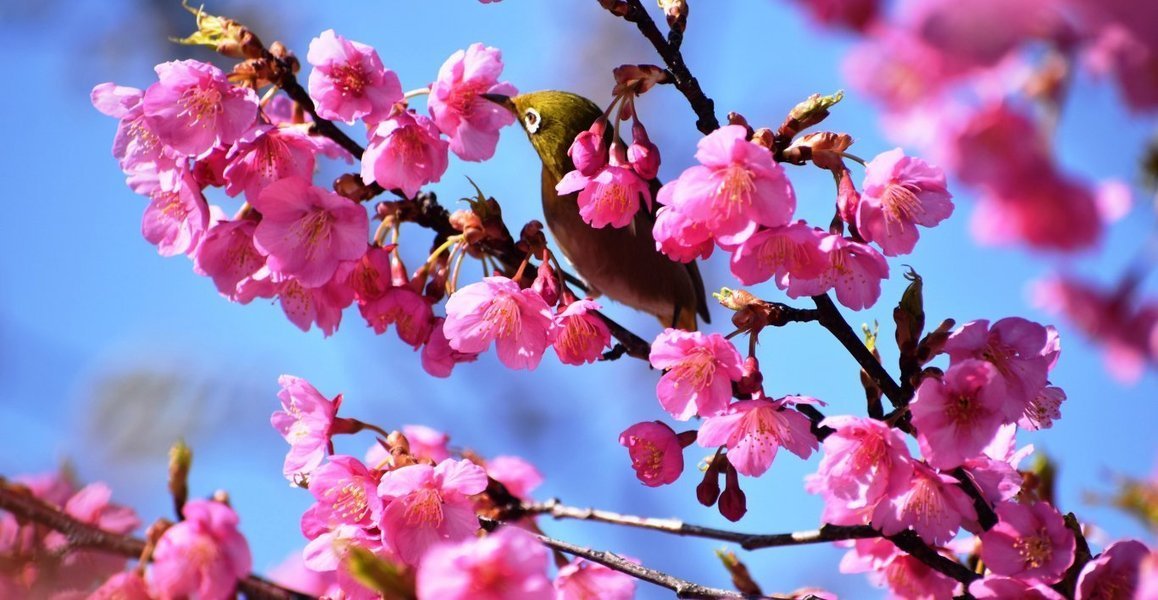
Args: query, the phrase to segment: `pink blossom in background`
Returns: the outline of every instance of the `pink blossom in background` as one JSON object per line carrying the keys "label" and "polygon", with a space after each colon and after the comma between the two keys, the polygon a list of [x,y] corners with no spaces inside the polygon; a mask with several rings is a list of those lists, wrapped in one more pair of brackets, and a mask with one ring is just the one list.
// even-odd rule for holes
{"label": "pink blossom in background", "polygon": [[[1154,74],[1158,65],[1158,49],[1152,40],[1158,31],[1149,32],[1149,40],[1139,35],[1148,35],[1131,29],[1131,25],[1148,19],[1140,15],[1122,22],[1110,22],[1099,30],[1091,44],[1084,48],[1083,64],[1095,75],[1114,78],[1128,107],[1140,113],[1144,113],[1158,105],[1158,77]],[[1151,10],[1150,20],[1157,16]]]}
{"label": "pink blossom in background", "polygon": [[[62,532],[50,531],[43,537],[44,550],[63,555],[59,566],[53,574],[53,586],[57,588],[90,589],[93,583],[109,577],[126,567],[126,559],[118,555],[97,550],[91,551],[70,547],[69,539]],[[63,506],[63,512],[77,520],[115,534],[130,534],[142,524],[133,509],[111,503],[112,493],[107,485],[98,482],[86,486],[71,496]],[[8,545],[0,541],[0,548]]]}
{"label": "pink blossom in background", "polygon": [[[671,205],[660,206],[657,212],[652,234],[656,242],[656,249],[673,260],[686,263],[698,259],[706,259],[711,255],[715,247],[709,230],[702,224],[693,222]],[[657,195],[657,199],[661,204],[665,204],[665,196],[670,198],[672,187],[663,187]]]}
{"label": "pink blossom in background", "polygon": [[500,50],[475,42],[464,50],[460,50],[451,55],[439,70],[437,81],[432,84],[428,102],[430,112],[438,128],[450,138],[450,150],[464,160],[481,161],[492,157],[499,138],[499,129],[513,123],[515,118],[507,109],[483,98],[479,94],[517,95],[517,89],[508,82],[498,82],[503,66]]}
{"label": "pink blossom in background", "polygon": [[301,551],[292,553],[282,562],[268,572],[269,579],[279,585],[299,593],[312,595],[316,597],[327,596],[338,596],[341,591],[337,583],[336,571],[315,571],[305,566]]}
{"label": "pink blossom in background", "polygon": [[[87,596],[87,600],[152,600],[153,598],[143,577],[134,571],[129,571],[116,574],[111,577],[89,595]],[[0,590],[3,590],[2,584],[0,584]]]}
{"label": "pink blossom in background", "polygon": [[915,463],[908,489],[881,501],[873,512],[872,525],[887,535],[894,535],[911,527],[926,542],[935,546],[945,544],[953,538],[963,523],[976,521],[977,516],[971,500],[959,486],[957,480],[947,475],[941,474],[920,463]]}
{"label": "pink blossom in background", "polygon": [[812,227],[803,221],[798,221],[786,226],[766,229],[757,232],[738,246],[731,258],[731,273],[743,284],[752,285],[772,279],[780,289],[786,288],[789,280],[809,280],[821,277],[830,267],[830,257],[820,249],[820,243],[827,237],[822,231]]}
{"label": "pink blossom in background", "polygon": [[601,308],[599,304],[590,300],[578,300],[568,305],[555,316],[558,334],[552,344],[561,362],[565,364],[578,365],[594,362],[600,358],[604,350],[611,347],[611,334],[606,324],[592,312]]}
{"label": "pink blossom in background", "polygon": [[171,187],[163,186],[152,194],[149,203],[142,217],[142,233],[145,239],[156,246],[160,255],[169,256],[194,253],[209,224],[209,207],[200,189],[192,179],[187,170],[183,169]]}
{"label": "pink blossom in background", "polygon": [[402,430],[408,441],[412,455],[419,458],[425,458],[438,463],[450,457],[449,443],[450,436],[446,433],[423,425],[403,425]]}
{"label": "pink blossom in background", "polygon": [[1065,600],[1063,596],[1046,585],[1039,583],[1031,583],[1008,577],[989,575],[970,584],[968,588],[969,593],[979,600],[1004,600],[1016,598],[1026,600]]}
{"label": "pink blossom in background", "polygon": [[723,445],[728,447],[727,458],[740,474],[757,477],[765,473],[771,465],[779,448],[783,447],[803,459],[807,459],[818,446],[817,438],[810,432],[811,421],[782,400],[775,401],[761,400],[742,400],[732,404],[725,413],[706,418],[700,427],[696,441],[701,447],[710,448]]}
{"label": "pink blossom in background", "polygon": [[483,468],[466,460],[447,459],[433,467],[423,464],[409,465],[383,474],[377,493],[387,503],[381,526],[383,539],[404,563],[415,566],[430,547],[440,541],[460,541],[468,538],[478,530],[479,525],[469,496],[483,492],[487,486],[487,476]]}
{"label": "pink blossom in background", "polygon": [[504,276],[489,277],[459,289],[446,302],[446,320],[443,326],[443,332],[452,348],[461,352],[484,352],[494,341],[501,363],[512,369],[534,369],[538,364],[546,348],[550,346],[556,334],[556,325],[550,309],[540,295],[531,290],[521,290],[515,282]]}
{"label": "pink blossom in background", "polygon": [[867,523],[878,503],[907,491],[914,472],[913,461],[902,437],[896,430],[875,419],[846,416],[826,418],[821,424],[835,429],[821,444],[822,456],[817,473],[806,478],[806,491],[824,496],[825,506],[821,516],[822,522],[844,525],[857,525]]}
{"label": "pink blossom in background", "polygon": [[432,324],[431,333],[421,352],[421,362],[423,370],[435,377],[444,378],[449,377],[455,365],[464,362],[475,362],[479,354],[475,352],[461,352],[452,348],[444,332],[445,319],[441,317],[436,317]]}
{"label": "pink blossom in background", "polygon": [[368,184],[376,182],[385,189],[399,189],[409,198],[415,197],[423,185],[440,181],[448,166],[448,143],[440,138],[438,130],[428,117],[407,111],[397,113],[378,124],[371,131],[370,142],[362,159],[361,177]]}
{"label": "pink blossom in background", "polygon": [[337,194],[311,185],[307,180],[290,176],[268,185],[257,199],[250,199],[250,203],[261,213],[262,218],[254,233],[255,247],[267,256],[267,265],[274,274],[295,279],[304,287],[310,288],[322,286],[334,278],[340,263],[359,260],[366,252],[369,221],[365,208],[359,204]]}
{"label": "pink blossom in background", "polygon": [[1054,170],[1047,138],[1040,125],[1021,108],[1008,101],[998,101],[985,104],[956,118],[948,127],[941,149],[944,165],[957,177],[968,184],[1000,189],[1015,189],[1027,177],[1035,182],[1044,174],[1052,174]]}
{"label": "pink blossom in background", "polygon": [[1004,420],[1006,396],[1005,384],[996,367],[989,362],[973,359],[966,359],[954,364],[941,379],[930,377],[921,382],[910,405],[913,425],[917,428],[921,452],[931,465],[940,469],[952,469],[964,463],[966,459],[978,455],[993,439]]}
{"label": "pink blossom in background", "polygon": [[838,302],[853,310],[860,310],[872,306],[880,296],[881,280],[888,278],[889,271],[887,262],[881,254],[869,246],[832,233],[819,241],[819,250],[827,256],[828,267],[817,278],[802,278],[789,271],[786,276],[787,285],[786,294],[792,298],[824,294],[831,289],[835,289]]}
{"label": "pink blossom in background", "polygon": [[228,152],[226,156],[228,163],[223,172],[226,193],[232,197],[242,193],[251,201],[258,198],[262,190],[269,184],[281,179],[293,176],[309,181],[314,174],[316,145],[302,129],[293,126],[283,127],[268,125],[259,125],[246,132]]}
{"label": "pink blossom in background", "polygon": [[947,189],[944,172],[918,158],[906,156],[900,148],[880,154],[868,163],[856,214],[857,229],[865,240],[877,243],[887,257],[911,253],[919,236],[916,226],[933,227],[952,214],[954,207]]}
{"label": "pink blossom in background", "polygon": [[684,468],[683,449],[675,432],[667,425],[659,421],[646,421],[632,425],[619,435],[619,444],[627,448],[637,477],[641,482],[650,487],[654,487],[672,483],[678,479]]}
{"label": "pink blossom in background", "polygon": [[228,146],[240,138],[256,121],[259,100],[254,90],[232,84],[221,70],[212,65],[193,60],[183,60],[158,64],[155,69],[160,80],[144,91],[142,108],[149,127],[162,143],[185,155],[197,157],[208,153],[218,144]]}
{"label": "pink blossom in background", "polygon": [[635,597],[635,578],[629,575],[579,557],[576,557],[559,569],[554,582],[555,600],[629,600]]}
{"label": "pink blossom in background", "polygon": [[995,508],[999,521],[993,528],[981,534],[982,545],[981,556],[988,568],[995,574],[1008,576],[1027,581],[1052,584],[1061,580],[1065,571],[1074,561],[1075,539],[1073,533],[1066,527],[1063,518],[1054,507],[1045,502],[1040,501],[1030,504],[1011,502],[1001,503]]}
{"label": "pink blossom in background", "polygon": [[238,516],[229,506],[218,502],[196,499],[186,502],[182,512],[185,518],[165,531],[157,543],[153,556],[154,561],[149,572],[149,579],[152,589],[167,598],[194,595],[202,600],[223,600],[232,597],[238,581],[252,570],[252,560],[248,544],[238,530]]}
{"label": "pink blossom in background", "polygon": [[[346,282],[349,271],[340,268],[332,280],[318,287],[306,287],[298,279],[288,279],[275,284],[274,292],[287,318],[302,331],[308,331],[312,325],[316,325],[326,337],[332,335],[341,323],[342,310],[353,303],[354,293]],[[352,261],[345,263],[347,269],[351,267]]]}
{"label": "pink blossom in background", "polygon": [[456,544],[444,543],[432,547],[419,566],[417,573],[417,594],[419,600],[550,600],[555,597],[552,585],[546,574],[549,556],[546,548],[528,534],[517,528],[507,526],[480,538],[471,538]]}
{"label": "pink blossom in background", "polygon": [[352,123],[357,119],[362,119],[371,124],[382,120],[389,114],[394,104],[402,100],[403,94],[398,76],[384,67],[376,51],[371,46],[346,39],[330,29],[323,32],[311,41],[306,58],[308,63],[313,66],[308,79],[309,93],[321,118]]}
{"label": "pink blossom in background", "polygon": [[266,259],[256,248],[253,241],[253,235],[257,225],[255,220],[245,218],[237,220],[224,220],[213,223],[207,230],[193,255],[195,272],[211,277],[219,293],[233,301],[239,301],[241,297],[238,288],[242,281],[252,276],[265,265]]}
{"label": "pink blossom in background", "polygon": [[1150,554],[1150,550],[1141,542],[1134,540],[1122,540],[1109,545],[1102,553],[1084,566],[1077,580],[1076,600],[1091,600],[1109,598],[1141,598],[1136,594],[1139,582],[1141,562]]}
{"label": "pink blossom in background", "polygon": [[822,24],[826,25],[846,27],[854,30],[863,31],[875,21],[881,8],[881,0],[797,0],[797,4],[803,9],[815,20]]}
{"label": "pink blossom in background", "polygon": [[322,511],[334,522],[367,527],[376,526],[384,507],[383,503],[376,493],[379,481],[378,475],[370,471],[365,464],[353,457],[342,455],[332,455],[326,463],[311,472],[309,480],[309,491],[320,505]]}
{"label": "pink blossom in background", "polygon": [[286,457],[283,472],[291,482],[299,475],[308,475],[320,466],[329,452],[331,433],[342,399],[340,394],[332,400],[326,398],[306,380],[289,375],[281,375],[278,380],[281,390],[277,393],[282,405],[282,410],[276,411],[271,415],[271,424],[292,446]]}
{"label": "pink blossom in background", "polygon": [[496,456],[486,461],[486,471],[489,476],[503,484],[516,497],[524,499],[531,499],[530,492],[539,486],[543,481],[543,477],[532,464],[521,458],[514,456]]}
{"label": "pink blossom in background", "polygon": [[948,0],[925,0],[911,4],[915,9],[906,15],[908,25],[920,39],[954,61],[975,68],[993,66],[1016,48],[1035,39],[1050,37],[1062,25],[1057,3],[1050,0],[973,0],[964,4]]}
{"label": "pink blossom in background", "polygon": [[657,385],[657,395],[661,405],[674,418],[685,421],[696,415],[713,416],[726,410],[731,399],[732,381],[739,381],[742,375],[742,359],[732,344],[718,333],[706,334],[669,328],[659,334],[652,345],[649,359],[651,366],[665,371]]}
{"label": "pink blossom in background", "polygon": [[930,47],[909,31],[895,26],[880,23],[847,54],[842,66],[844,77],[855,90],[876,100],[888,110],[908,109],[930,99],[934,99],[962,73],[962,69],[936,50]]}
{"label": "pink blossom in background", "polygon": [[569,171],[556,186],[556,191],[560,194],[579,192],[578,199],[580,215],[586,223],[596,228],[610,226],[618,228],[626,227],[632,222],[642,203],[650,207],[652,200],[649,185],[627,163],[622,146],[617,144],[612,147],[610,162],[590,177],[583,175],[579,170]]}
{"label": "pink blossom in background", "polygon": [[408,287],[398,286],[388,289],[380,298],[358,305],[361,313],[375,333],[383,334],[390,325],[395,325],[399,338],[417,349],[429,339],[435,321],[430,300]]}
{"label": "pink blossom in background", "polygon": [[1027,406],[1047,383],[1048,372],[1060,351],[1051,340],[1052,329],[1019,317],[1007,317],[999,320],[990,325],[988,320],[972,321],[957,328],[948,338],[942,350],[950,356],[952,365],[966,359],[976,359],[988,361],[994,365],[1006,383],[1007,399],[1002,408],[1005,420],[1012,422],[1020,418]]}
{"label": "pink blossom in background", "polygon": [[776,227],[788,224],[793,216],[796,204],[794,191],[782,167],[773,161],[768,149],[746,140],[747,130],[740,125],[727,125],[700,139],[695,157],[700,164],[687,169],[679,177],[665,186],[672,186],[671,205],[693,222],[702,223],[724,244],[738,244],[755,232],[758,226]]}
{"label": "pink blossom in background", "polygon": [[1024,243],[1036,249],[1065,252],[1074,252],[1089,249],[1097,244],[1101,238],[1104,226],[1097,202],[1095,191],[1085,184],[1056,173],[1026,175],[1008,188],[983,189],[969,224],[973,235],[981,243],[991,245],[1005,245],[1013,243]]}

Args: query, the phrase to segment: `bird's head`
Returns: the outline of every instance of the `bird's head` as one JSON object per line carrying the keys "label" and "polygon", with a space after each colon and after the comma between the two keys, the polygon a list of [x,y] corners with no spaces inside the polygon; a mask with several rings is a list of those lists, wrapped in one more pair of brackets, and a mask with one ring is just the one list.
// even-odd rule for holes
{"label": "bird's head", "polygon": [[589,128],[602,115],[602,110],[593,102],[581,96],[563,91],[545,90],[511,97],[494,94],[481,95],[512,112],[528,136],[544,165],[556,178],[560,178],[572,168],[567,152],[572,142],[579,133]]}

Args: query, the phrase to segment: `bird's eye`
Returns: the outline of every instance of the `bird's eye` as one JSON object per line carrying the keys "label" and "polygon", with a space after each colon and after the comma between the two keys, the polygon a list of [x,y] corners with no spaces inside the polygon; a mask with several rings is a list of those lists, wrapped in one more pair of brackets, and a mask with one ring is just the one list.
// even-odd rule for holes
{"label": "bird's eye", "polygon": [[533,108],[528,108],[524,114],[524,122],[526,130],[530,133],[536,133],[541,123],[541,117],[538,111]]}

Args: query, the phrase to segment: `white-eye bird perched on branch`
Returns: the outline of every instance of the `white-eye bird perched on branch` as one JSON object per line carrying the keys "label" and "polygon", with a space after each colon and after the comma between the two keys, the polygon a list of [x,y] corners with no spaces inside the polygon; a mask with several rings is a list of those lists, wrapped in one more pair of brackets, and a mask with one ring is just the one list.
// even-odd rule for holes
{"label": "white-eye bird perched on branch", "polygon": [[[710,323],[703,283],[695,261],[685,264],[673,261],[658,251],[652,233],[655,215],[645,207],[638,210],[630,227],[592,227],[579,216],[578,192],[560,195],[555,188],[564,176],[576,168],[567,152],[575,138],[603,116],[603,110],[590,100],[572,93],[549,90],[509,97],[489,94],[483,96],[511,111],[526,132],[542,163],[542,201],[545,220],[559,248],[596,295],[601,294],[633,308],[655,315],[663,325],[692,330],[697,329],[697,314]],[[653,178],[649,183],[653,199],[662,184]]]}

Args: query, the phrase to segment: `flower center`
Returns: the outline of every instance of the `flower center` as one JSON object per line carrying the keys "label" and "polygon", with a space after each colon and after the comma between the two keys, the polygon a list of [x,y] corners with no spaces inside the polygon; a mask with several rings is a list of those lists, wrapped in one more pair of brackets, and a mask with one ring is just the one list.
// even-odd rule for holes
{"label": "flower center", "polygon": [[977,411],[977,406],[974,398],[966,394],[960,394],[949,399],[945,409],[950,419],[960,425],[965,425],[970,423],[975,419]]}
{"label": "flower center", "polygon": [[1042,529],[1033,535],[1017,539],[1014,543],[1014,548],[1021,557],[1027,569],[1034,569],[1042,567],[1048,563],[1052,556],[1052,546],[1046,531]]}
{"label": "flower center", "polygon": [[883,211],[886,218],[886,228],[889,223],[912,222],[922,211],[922,204],[917,194],[918,189],[912,184],[894,182],[886,187],[881,199]]}
{"label": "flower center", "polygon": [[749,207],[752,193],[755,189],[754,174],[740,165],[731,165],[724,170],[723,178],[717,189],[717,195],[727,201],[722,208],[725,218],[740,214]]}
{"label": "flower center", "polygon": [[352,63],[348,63],[331,68],[330,76],[336,88],[345,96],[361,97],[369,83],[365,72],[360,64]]}
{"label": "flower center", "polygon": [[657,445],[648,440],[640,438],[636,438],[637,444],[633,459],[633,466],[647,479],[658,477],[661,472],[661,468],[663,464],[663,453]]}
{"label": "flower center", "polygon": [[336,493],[337,497],[333,504],[333,508],[338,515],[350,522],[360,522],[368,516],[369,510],[365,488],[354,481],[348,481],[340,487],[335,486],[327,489],[325,495],[329,496]]}
{"label": "flower center", "polygon": [[222,96],[220,91],[213,87],[200,87],[194,86],[184,90],[177,101],[183,109],[182,113],[191,116],[194,124],[199,123],[203,126],[209,126],[216,117],[222,110]]}
{"label": "flower center", "polygon": [[559,335],[556,342],[558,347],[562,347],[566,352],[572,355],[579,355],[598,335],[598,329],[585,318],[578,316],[567,317],[566,323]]}
{"label": "flower center", "polygon": [[517,336],[521,330],[521,321],[517,303],[509,294],[504,293],[494,299],[484,313],[483,318],[488,332],[492,332],[496,337],[505,338],[512,335]]}
{"label": "flower center", "polygon": [[603,211],[612,213],[619,215],[630,212],[632,208],[631,202],[635,199],[631,187],[614,181],[610,183],[600,185],[595,193],[595,203],[600,206]]}
{"label": "flower center", "polygon": [[689,384],[695,389],[702,389],[710,385],[713,380],[716,369],[715,360],[713,354],[705,348],[697,348],[682,362],[672,369],[676,382],[677,387],[681,384]]}
{"label": "flower center", "polygon": [[333,218],[328,211],[316,209],[297,222],[297,234],[300,242],[304,246],[307,258],[313,258],[320,248],[323,242],[329,238]]}
{"label": "flower center", "polygon": [[404,513],[404,518],[408,527],[437,527],[443,522],[442,499],[437,490],[431,489],[422,489],[411,494]]}

